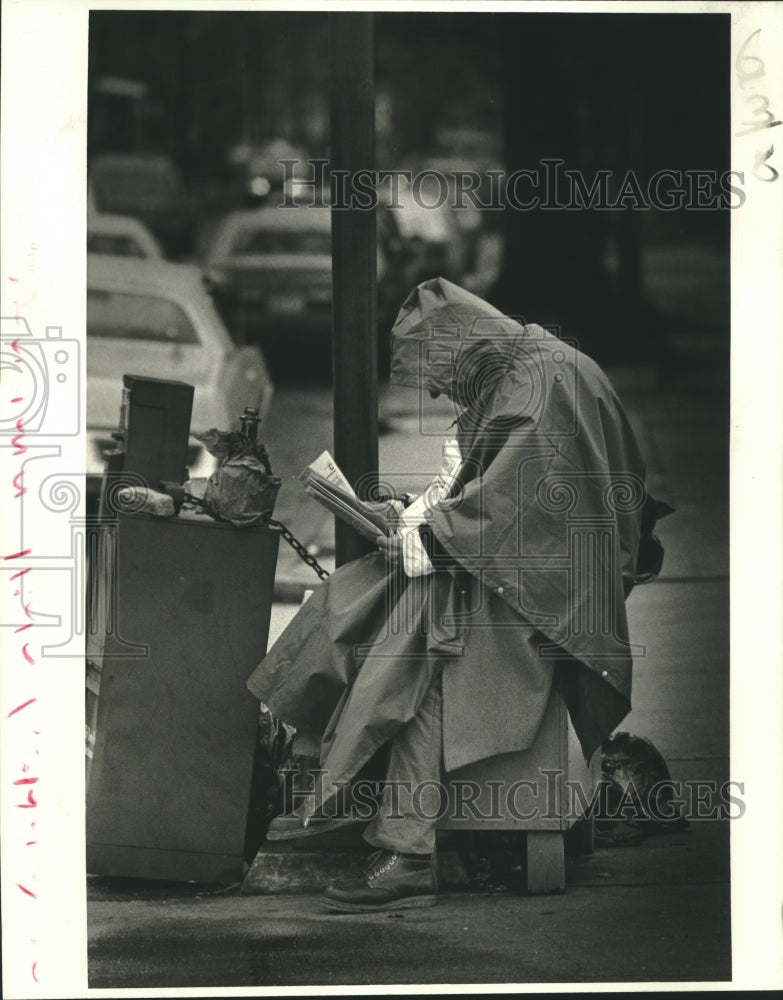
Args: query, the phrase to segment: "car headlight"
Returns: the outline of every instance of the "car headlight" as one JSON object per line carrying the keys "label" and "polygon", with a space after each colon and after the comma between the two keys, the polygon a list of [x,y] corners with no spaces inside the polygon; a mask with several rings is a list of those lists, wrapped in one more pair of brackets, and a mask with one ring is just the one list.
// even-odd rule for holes
{"label": "car headlight", "polygon": [[250,181],[249,187],[252,194],[257,197],[264,197],[269,194],[271,187],[269,180],[263,176],[254,176]]}

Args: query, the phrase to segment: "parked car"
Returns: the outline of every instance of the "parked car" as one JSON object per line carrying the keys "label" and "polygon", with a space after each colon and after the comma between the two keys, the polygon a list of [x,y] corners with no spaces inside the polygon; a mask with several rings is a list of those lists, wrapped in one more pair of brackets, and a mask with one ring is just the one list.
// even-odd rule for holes
{"label": "parked car", "polygon": [[[198,268],[156,260],[142,260],[90,254],[87,266],[87,477],[98,477],[104,470],[103,452],[116,446],[110,435],[119,425],[123,374],[135,374],[182,381],[195,386],[188,463],[191,477],[208,475],[214,469],[214,460],[192,435],[215,427],[223,431],[233,427],[246,406],[257,406],[263,419],[267,414],[273,390],[263,355],[257,347],[236,347],[219,317]],[[89,485],[95,489],[95,478]]]}
{"label": "parked car", "polygon": [[233,335],[241,344],[259,327],[269,330],[295,326],[322,330],[328,334],[331,312],[331,234],[329,209],[299,209],[283,210],[272,206],[254,210],[230,212],[218,226],[206,254],[205,270],[211,289]]}
{"label": "parked car", "polygon": [[98,212],[129,215],[142,221],[162,244],[167,256],[180,256],[192,252],[194,240],[195,216],[192,206],[185,192],[180,174],[168,157],[144,154],[103,154],[94,158],[90,166],[90,185],[94,195],[94,202]]}
{"label": "parked car", "polygon": [[[217,227],[206,255],[205,271],[220,309],[232,334],[240,343],[259,337],[271,347],[278,334],[295,330],[313,334],[328,342],[331,326],[331,221],[329,208],[280,209],[275,207],[229,213]],[[387,336],[392,321],[411,287],[406,267],[411,255],[391,213],[381,210],[378,221],[377,263],[379,332],[382,338]]]}
{"label": "parked car", "polygon": [[142,222],[129,216],[95,212],[88,215],[87,230],[87,252],[91,253],[145,259],[162,259],[164,255],[159,243]]}

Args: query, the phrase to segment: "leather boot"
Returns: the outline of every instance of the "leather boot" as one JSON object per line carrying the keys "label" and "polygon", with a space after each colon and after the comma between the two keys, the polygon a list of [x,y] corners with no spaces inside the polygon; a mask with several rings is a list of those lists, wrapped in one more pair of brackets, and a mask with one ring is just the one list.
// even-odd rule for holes
{"label": "leather boot", "polygon": [[437,883],[432,855],[416,855],[381,850],[372,855],[364,876],[342,886],[334,886],[327,889],[322,898],[323,905],[330,909],[345,912],[369,912],[431,906],[436,904]]}

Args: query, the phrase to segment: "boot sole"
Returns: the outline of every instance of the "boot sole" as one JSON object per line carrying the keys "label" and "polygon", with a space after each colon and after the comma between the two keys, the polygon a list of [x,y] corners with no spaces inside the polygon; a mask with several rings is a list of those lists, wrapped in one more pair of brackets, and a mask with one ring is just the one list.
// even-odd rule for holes
{"label": "boot sole", "polygon": [[437,904],[437,895],[425,895],[402,898],[381,904],[340,902],[323,896],[321,900],[323,906],[329,909],[342,912],[355,912],[359,913],[382,912],[393,910],[430,907]]}
{"label": "boot sole", "polygon": [[325,821],[321,821],[311,826],[298,828],[291,831],[271,831],[266,834],[266,841],[280,841],[310,837],[331,832],[344,827],[362,822],[362,820],[349,818],[336,818]]}

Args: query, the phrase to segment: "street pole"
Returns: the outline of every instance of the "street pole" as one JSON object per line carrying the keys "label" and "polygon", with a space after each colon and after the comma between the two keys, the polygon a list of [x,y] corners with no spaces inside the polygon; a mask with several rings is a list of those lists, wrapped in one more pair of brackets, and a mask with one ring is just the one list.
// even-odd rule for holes
{"label": "street pole", "polygon": [[[354,487],[362,496],[377,478],[378,460],[376,290],[376,224],[374,211],[333,207],[331,213],[332,243],[332,319],[334,423],[334,458]],[[347,191],[350,198],[351,180],[358,170],[374,170],[374,74],[372,13],[329,13],[330,76],[331,84],[331,170],[347,171]],[[372,550],[372,546],[341,521],[335,520],[336,562],[339,566]]]}

